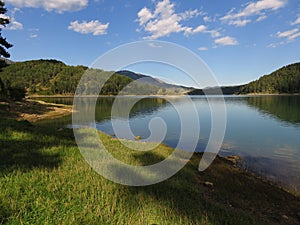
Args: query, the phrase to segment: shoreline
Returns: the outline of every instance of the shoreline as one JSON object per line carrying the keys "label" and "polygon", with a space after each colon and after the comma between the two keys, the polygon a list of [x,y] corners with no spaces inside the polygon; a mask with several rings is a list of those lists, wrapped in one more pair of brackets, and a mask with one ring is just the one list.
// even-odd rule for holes
{"label": "shoreline", "polygon": [[[177,98],[184,97],[189,97],[187,96],[194,97],[200,96],[207,97],[250,97],[271,96],[300,96],[300,93],[276,93],[272,94],[264,93],[250,93],[248,94],[243,94],[213,95],[190,95],[186,94],[178,95],[86,95],[78,96],[76,97],[85,98],[96,98],[100,97],[102,98],[107,97],[105,98],[125,97],[138,97],[136,98],[143,97],[154,97],[152,98],[159,97],[166,97],[170,98],[179,97]],[[73,98],[76,96],[73,94],[71,95],[29,95],[24,98],[26,99],[47,98]]]}
{"label": "shoreline", "polygon": [[0,105],[2,110],[7,113],[9,117],[13,118],[19,121],[22,120],[26,120],[33,123],[39,121],[39,120],[59,118],[71,114],[73,111],[73,107],[69,105],[50,103],[35,99],[26,99],[22,101],[14,101],[6,99],[4,100],[0,100]]}

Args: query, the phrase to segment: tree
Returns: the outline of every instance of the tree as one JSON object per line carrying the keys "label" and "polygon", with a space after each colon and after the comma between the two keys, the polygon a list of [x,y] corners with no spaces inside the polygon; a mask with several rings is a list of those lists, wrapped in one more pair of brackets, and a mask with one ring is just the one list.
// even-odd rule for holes
{"label": "tree", "polygon": [[13,45],[7,42],[6,38],[2,37],[2,28],[7,26],[9,23],[10,22],[9,19],[5,14],[7,11],[6,7],[5,9],[5,4],[4,2],[0,0],[0,57],[2,56],[6,58],[9,58],[10,56],[6,49],[8,49],[12,47]]}
{"label": "tree", "polygon": [[1,79],[0,77],[0,97],[3,96],[7,95],[6,94],[6,89],[4,84]]}

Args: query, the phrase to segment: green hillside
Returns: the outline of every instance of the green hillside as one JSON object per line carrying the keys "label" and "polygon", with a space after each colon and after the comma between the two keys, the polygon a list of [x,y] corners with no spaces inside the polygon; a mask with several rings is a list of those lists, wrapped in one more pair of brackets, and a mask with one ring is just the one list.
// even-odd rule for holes
{"label": "green hillside", "polygon": [[[74,94],[78,83],[82,76],[87,70],[88,68],[84,66],[69,66],[57,60],[31,60],[33,61],[18,62],[8,65],[2,65],[0,75],[0,92],[4,95],[10,95],[12,91],[16,90],[20,91],[24,90],[28,94],[50,95],[63,94]],[[132,79],[115,73],[105,84],[100,94],[108,94],[112,95],[116,94],[125,86],[132,81]],[[86,85],[89,84],[95,85],[104,79],[106,79],[112,73],[96,69],[89,69],[88,73],[92,73],[96,76],[92,76],[95,80],[86,81]],[[86,88],[82,87],[83,94]],[[90,93],[93,88],[89,88]]]}
{"label": "green hillside", "polygon": [[257,93],[273,94],[288,93],[300,93],[300,63],[296,63],[281,68],[272,73],[268,75],[263,76],[257,80],[249,83],[241,87],[239,92],[240,94]]}
{"label": "green hillside", "polygon": [[230,86],[214,87],[210,87],[203,89],[194,89],[187,94],[191,95],[204,95],[204,90],[207,95],[219,95],[220,87],[224,95],[243,94],[291,94],[300,93],[300,63],[296,63],[281,68],[272,73],[268,75],[263,76],[257,80],[244,85]]}
{"label": "green hillside", "polygon": [[[6,61],[0,60],[0,96],[8,97],[16,99],[22,99],[26,94],[33,95],[73,95],[77,89],[80,93],[88,95],[95,95],[97,92],[99,84],[105,84],[101,89],[100,95],[117,95],[122,89],[122,94],[146,95],[165,94],[182,94],[183,87],[171,85],[165,83],[153,82],[155,79],[149,76],[143,76],[144,80],[142,81],[136,80],[121,73],[117,72],[111,76],[112,72],[98,69],[93,69],[83,66],[70,66],[56,60],[41,60],[43,59],[12,63],[7,64]],[[77,88],[79,82],[83,74],[89,74],[83,78],[85,79],[81,86]]]}

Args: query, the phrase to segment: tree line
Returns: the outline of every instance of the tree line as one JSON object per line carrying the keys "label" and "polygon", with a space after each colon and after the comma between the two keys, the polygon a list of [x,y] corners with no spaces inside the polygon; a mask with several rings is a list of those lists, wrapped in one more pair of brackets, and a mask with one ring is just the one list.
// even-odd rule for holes
{"label": "tree line", "polygon": [[257,80],[244,85],[230,86],[215,87],[203,89],[196,89],[189,92],[188,94],[193,95],[205,95],[203,94],[211,95],[215,95],[219,94],[219,90],[221,89],[224,95],[242,94],[291,94],[300,93],[300,63],[296,63],[286,66],[285,66],[268,75],[263,76]]}
{"label": "tree line", "polygon": [[100,94],[109,95],[114,95],[121,91],[123,87],[129,84],[133,80],[129,78],[118,74],[113,74],[106,82],[105,80],[112,74],[109,72],[97,69],[89,69],[84,66],[69,66],[57,60],[31,60],[33,61],[18,62],[8,65],[2,65],[0,76],[0,92],[3,95],[11,96],[10,91],[15,89],[22,90],[23,96],[25,93],[33,95],[35,94],[42,95],[56,95],[60,94],[65,95],[75,93],[77,86],[83,74],[88,73],[87,79],[91,79],[83,82],[83,86],[79,87],[82,94],[90,94],[95,93],[94,91],[100,83],[105,83]]}
{"label": "tree line", "polygon": [[[146,95],[159,93],[160,88],[154,85],[135,82],[129,77],[112,72],[98,69],[94,69],[83,66],[69,66],[57,60],[34,60],[22,62],[16,62],[11,64],[7,64],[2,60],[0,60],[0,96],[5,96],[10,98],[19,99],[24,98],[25,94],[34,95],[73,95],[76,90],[78,94],[89,95],[93,95],[97,94],[104,95],[117,95],[122,91],[123,94]],[[100,93],[97,92],[101,89]],[[81,79],[80,85],[78,85]]]}
{"label": "tree line", "polygon": [[284,67],[268,75],[263,76],[257,80],[249,83],[240,87],[239,94],[258,93],[278,94],[285,93],[300,93],[300,63],[296,63]]}

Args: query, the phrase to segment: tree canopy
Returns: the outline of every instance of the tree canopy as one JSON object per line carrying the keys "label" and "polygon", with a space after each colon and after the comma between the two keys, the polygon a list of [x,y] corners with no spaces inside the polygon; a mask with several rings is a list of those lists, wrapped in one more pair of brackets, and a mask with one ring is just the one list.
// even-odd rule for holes
{"label": "tree canopy", "polygon": [[255,93],[267,93],[272,94],[279,93],[300,93],[300,63],[296,63],[281,68],[272,73],[268,75],[263,76],[257,80],[249,83],[241,87],[239,92],[240,94]]}
{"label": "tree canopy", "polygon": [[6,38],[2,37],[2,31],[3,27],[6,27],[9,23],[9,17],[8,17],[4,14],[8,11],[7,10],[5,7],[5,3],[2,1],[0,1],[0,57],[10,58],[10,54],[7,51],[7,49],[11,48],[13,45],[7,42]]}
{"label": "tree canopy", "polygon": [[[24,87],[28,94],[50,95],[61,94],[74,94],[78,84],[83,74],[87,71],[94,74],[93,80],[91,80],[84,82],[85,86],[80,88],[82,89],[84,94],[89,94],[88,92],[93,92],[93,86],[97,85],[110,74],[112,73],[97,69],[89,69],[84,66],[69,66],[57,60],[31,60],[33,61],[17,62],[3,67],[0,76],[3,86],[20,87]],[[132,81],[132,79],[114,73],[105,84],[100,94],[109,94],[113,95],[118,93],[122,88]]]}
{"label": "tree canopy", "polygon": [[[104,95],[116,95],[121,91],[125,94],[157,94],[159,90],[159,87],[149,84],[132,83],[133,79],[117,73],[97,69],[93,69],[83,66],[69,66],[57,60],[30,60],[32,61],[16,62],[2,67],[2,71],[0,73],[0,94],[1,92],[1,87],[20,88],[24,88],[27,94],[50,95],[70,95],[74,94],[76,90],[85,95],[94,95],[98,89],[100,84],[104,84],[99,94]],[[84,80],[78,88],[77,87],[81,78]],[[87,75],[82,78],[83,74]]]}

